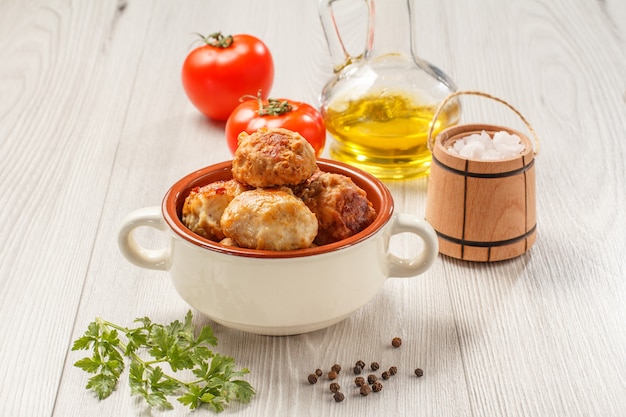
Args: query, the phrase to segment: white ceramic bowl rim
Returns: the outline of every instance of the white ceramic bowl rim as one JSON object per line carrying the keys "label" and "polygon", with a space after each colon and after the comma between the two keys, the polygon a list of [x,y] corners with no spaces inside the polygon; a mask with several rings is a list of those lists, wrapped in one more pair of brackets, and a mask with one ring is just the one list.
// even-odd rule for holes
{"label": "white ceramic bowl rim", "polygon": [[232,178],[231,169],[232,161],[227,161],[206,167],[189,174],[181,179],[172,186],[165,195],[162,204],[162,214],[165,221],[172,231],[181,238],[192,244],[205,249],[229,255],[259,258],[288,258],[305,257],[319,255],[343,249],[352,246],[369,238],[382,228],[391,219],[394,209],[393,198],[389,190],[382,182],[371,175],[359,169],[340,162],[319,158],[317,162],[320,169],[325,172],[331,172],[349,176],[356,185],[365,190],[377,213],[375,220],[365,229],[347,239],[329,244],[311,248],[288,251],[274,251],[239,248],[223,245],[205,238],[190,231],[181,221],[181,214],[184,201],[191,189],[220,180],[227,180]]}

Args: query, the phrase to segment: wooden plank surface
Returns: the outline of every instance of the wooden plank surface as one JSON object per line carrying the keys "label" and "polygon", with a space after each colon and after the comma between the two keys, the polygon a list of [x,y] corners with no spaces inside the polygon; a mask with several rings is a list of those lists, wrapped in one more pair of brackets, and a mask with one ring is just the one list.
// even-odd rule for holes
{"label": "wooden plank surface", "polygon": [[[541,151],[536,160],[538,241],[528,254],[507,262],[477,265],[440,256],[431,270],[416,279],[390,279],[375,299],[344,322],[325,330],[292,337],[266,337],[236,332],[197,316],[195,323],[212,325],[219,339],[218,349],[252,370],[248,379],[259,392],[248,406],[234,404],[223,414],[283,416],[356,415],[493,416],[626,416],[626,260],[626,144],[626,3],[619,1],[422,1],[416,1],[415,30],[420,56],[446,71],[461,89],[481,90],[506,99],[526,116],[540,136]],[[86,2],[2,0],[0,6],[0,285],[0,416],[205,415],[205,411],[191,413],[177,405],[174,411],[148,410],[130,394],[125,378],[111,398],[100,402],[84,390],[86,376],[72,365],[81,355],[68,349],[96,315],[124,325],[143,315],[164,322],[182,318],[189,307],[177,296],[165,272],[141,270],[124,260],[117,247],[117,230],[124,216],[135,209],[159,204],[169,185],[192,170],[230,158],[223,136],[223,123],[208,122],[188,103],[180,83],[180,68],[195,39],[193,32],[251,33],[265,41],[275,57],[276,77],[272,95],[316,103],[319,92],[333,72],[314,1],[159,2],[146,0]],[[361,398],[350,388],[351,377],[341,376],[348,399],[339,405],[332,401],[326,382],[311,386],[305,378],[313,369],[339,363],[347,367],[359,359],[398,366],[402,372],[379,395]],[[505,107],[481,98],[463,98],[464,122],[504,123],[520,130],[526,127]],[[424,215],[427,179],[388,183],[399,211]],[[400,255],[411,254],[419,243],[401,235],[392,241],[392,250]],[[146,230],[139,238],[152,248],[166,244],[163,235]],[[389,347],[394,335],[405,340],[400,350]],[[420,380],[410,374],[419,365],[426,373]]]}

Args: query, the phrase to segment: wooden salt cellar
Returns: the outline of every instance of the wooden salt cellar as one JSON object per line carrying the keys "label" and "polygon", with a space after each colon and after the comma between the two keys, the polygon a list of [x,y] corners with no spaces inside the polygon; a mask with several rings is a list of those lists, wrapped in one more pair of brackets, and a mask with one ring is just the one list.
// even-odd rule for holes
{"label": "wooden salt cellar", "polygon": [[[480,124],[453,126],[440,132],[432,144],[432,128],[429,137],[429,144],[432,154],[432,163],[428,185],[425,217],[438,234],[440,253],[458,259],[480,262],[491,262],[514,258],[528,251],[536,239],[535,148],[527,136],[522,133],[506,127]],[[446,150],[456,140],[483,131],[493,138],[494,133],[502,131],[517,135],[525,146],[524,152],[515,158],[493,161],[471,160],[456,155]],[[451,97],[463,94],[482,95],[502,102],[513,109],[527,125],[534,136],[534,131],[520,114],[507,103],[483,93],[466,91],[453,93],[439,106],[440,111]]]}

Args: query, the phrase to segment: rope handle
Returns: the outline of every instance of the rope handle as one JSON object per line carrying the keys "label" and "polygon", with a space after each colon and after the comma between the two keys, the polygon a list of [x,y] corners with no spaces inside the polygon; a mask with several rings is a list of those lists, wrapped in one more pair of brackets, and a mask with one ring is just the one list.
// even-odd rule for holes
{"label": "rope handle", "polygon": [[510,104],[504,100],[486,93],[478,91],[457,91],[447,96],[440,104],[434,115],[429,131],[427,144],[431,153],[434,145],[434,139],[431,137],[434,129],[435,123],[444,107],[449,101],[455,97],[462,95],[473,95],[485,97],[496,101],[505,105],[515,113],[523,122],[531,133],[534,139],[534,154],[538,155],[540,147],[538,137],[536,132],[534,129],[522,114]]}

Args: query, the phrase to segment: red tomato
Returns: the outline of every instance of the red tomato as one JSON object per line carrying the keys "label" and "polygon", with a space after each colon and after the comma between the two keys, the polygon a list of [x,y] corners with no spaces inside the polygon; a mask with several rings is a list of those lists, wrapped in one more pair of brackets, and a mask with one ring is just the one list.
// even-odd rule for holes
{"label": "red tomato", "polygon": [[298,133],[306,139],[314,148],[318,157],[321,155],[325,144],[326,134],[325,124],[319,111],[308,104],[287,99],[273,99],[263,100],[259,94],[256,99],[251,98],[242,102],[233,111],[226,123],[225,131],[227,143],[233,155],[238,147],[238,135],[244,131],[251,134],[262,127],[275,128],[284,128]]}
{"label": "red tomato", "polygon": [[190,52],[185,61],[182,68],[182,81],[184,89],[189,99],[199,111],[211,119],[220,120],[226,120],[234,108],[240,103],[239,99],[243,96],[249,94],[255,95],[259,89],[269,94],[274,78],[274,64],[269,50],[263,42],[253,36],[244,34],[224,37],[220,32],[202,38],[205,44]]}

